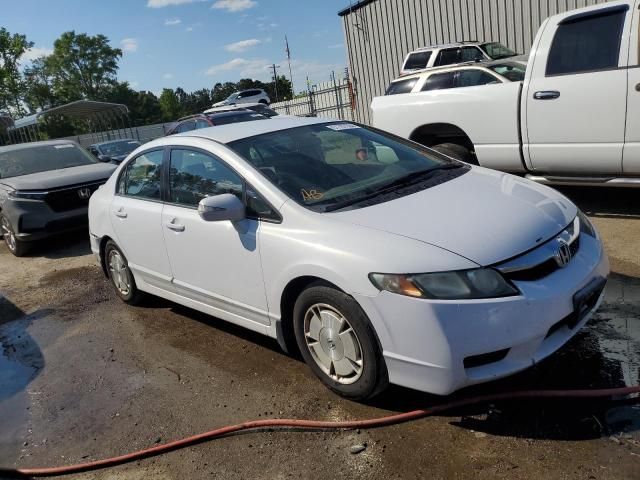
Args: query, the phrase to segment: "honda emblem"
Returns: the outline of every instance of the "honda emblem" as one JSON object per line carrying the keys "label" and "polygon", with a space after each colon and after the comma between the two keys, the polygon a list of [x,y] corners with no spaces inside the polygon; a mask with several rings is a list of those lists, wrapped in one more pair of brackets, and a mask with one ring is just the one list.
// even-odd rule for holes
{"label": "honda emblem", "polygon": [[78,195],[80,198],[81,199],[85,200],[90,198],[91,194],[91,190],[90,189],[85,187],[78,190]]}
{"label": "honda emblem", "polygon": [[565,241],[561,239],[557,239],[559,244],[558,249],[554,257],[556,262],[560,267],[564,267],[571,261],[572,255],[570,247]]}

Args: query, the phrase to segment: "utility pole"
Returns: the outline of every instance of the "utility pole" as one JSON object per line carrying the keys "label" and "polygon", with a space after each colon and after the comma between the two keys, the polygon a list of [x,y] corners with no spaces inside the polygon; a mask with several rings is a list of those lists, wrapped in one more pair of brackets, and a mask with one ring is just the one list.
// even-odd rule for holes
{"label": "utility pole", "polygon": [[277,78],[277,68],[280,68],[280,66],[274,63],[269,67],[273,69],[273,75],[274,87],[276,99],[276,104],[279,100],[278,99]]}

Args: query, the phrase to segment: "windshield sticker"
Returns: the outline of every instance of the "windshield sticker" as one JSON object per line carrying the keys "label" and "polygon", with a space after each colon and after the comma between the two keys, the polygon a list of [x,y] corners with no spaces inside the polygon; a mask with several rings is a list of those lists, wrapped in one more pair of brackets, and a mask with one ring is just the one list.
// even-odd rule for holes
{"label": "windshield sticker", "polygon": [[324,197],[324,193],[315,189],[305,190],[307,189],[301,189],[301,193],[304,201],[307,202],[314,200],[319,200],[323,198]]}
{"label": "windshield sticker", "polygon": [[338,131],[350,129],[355,129],[362,128],[358,126],[353,124],[347,123],[341,123],[339,124],[334,124],[326,125],[326,127],[335,131]]}
{"label": "windshield sticker", "polygon": [[55,149],[59,149],[74,148],[74,145],[72,144],[65,144],[61,145],[55,145],[54,147]]}

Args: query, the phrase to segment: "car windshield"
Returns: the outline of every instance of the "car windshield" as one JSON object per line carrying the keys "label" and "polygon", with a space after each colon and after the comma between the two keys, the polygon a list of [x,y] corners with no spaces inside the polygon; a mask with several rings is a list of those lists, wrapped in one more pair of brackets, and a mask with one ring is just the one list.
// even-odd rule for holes
{"label": "car windshield", "polygon": [[112,156],[116,156],[125,155],[131,152],[141,145],[140,142],[132,140],[122,140],[124,141],[114,142],[97,146],[98,151],[103,155]]}
{"label": "car windshield", "polygon": [[487,65],[491,70],[513,82],[523,81],[525,77],[526,70],[526,66],[516,63],[502,63],[500,64]]}
{"label": "car windshield", "polygon": [[501,44],[496,42],[491,42],[480,45],[480,46],[490,58],[496,60],[515,56],[517,54],[515,52]]}
{"label": "car windshield", "polygon": [[237,98],[239,94],[239,92],[237,92],[232,94],[225,100],[233,100],[237,99]]}
{"label": "car windshield", "polygon": [[434,152],[381,132],[351,123],[342,122],[311,125],[273,132],[230,142],[229,146],[252,164],[275,185],[301,205],[321,212],[334,210],[355,204],[377,195],[414,183],[436,171],[461,166],[458,162],[454,162]]}
{"label": "car windshield", "polygon": [[32,174],[42,172],[98,163],[98,160],[83,149],[74,144],[58,144],[54,145],[36,146],[0,152],[0,178],[8,178]]}
{"label": "car windshield", "polygon": [[216,125],[221,125],[251,121],[258,120],[265,120],[269,118],[259,113],[252,112],[248,111],[240,111],[238,112],[231,112],[215,115],[210,116],[211,121]]}

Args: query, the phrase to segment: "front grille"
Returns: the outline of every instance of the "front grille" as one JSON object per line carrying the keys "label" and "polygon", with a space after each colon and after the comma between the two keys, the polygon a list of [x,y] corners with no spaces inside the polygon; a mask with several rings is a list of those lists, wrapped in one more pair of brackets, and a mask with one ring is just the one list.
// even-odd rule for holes
{"label": "front grille", "polygon": [[[544,278],[561,268],[553,258],[550,258],[545,261],[528,269],[524,269],[506,273],[504,273],[505,277],[513,281],[535,281]],[[580,235],[569,245],[572,259],[578,253],[580,246]]]}
{"label": "front grille", "polygon": [[89,197],[85,198],[81,198],[80,191],[83,189],[88,188],[91,196],[102,184],[106,183],[106,178],[105,180],[97,183],[85,184],[77,185],[58,190],[49,191],[45,197],[45,201],[54,212],[63,212],[88,206],[89,201]]}

